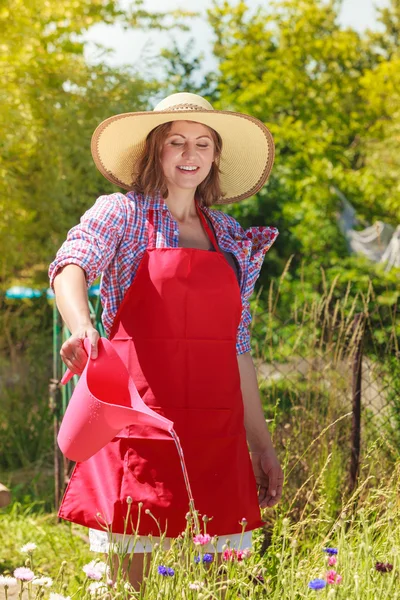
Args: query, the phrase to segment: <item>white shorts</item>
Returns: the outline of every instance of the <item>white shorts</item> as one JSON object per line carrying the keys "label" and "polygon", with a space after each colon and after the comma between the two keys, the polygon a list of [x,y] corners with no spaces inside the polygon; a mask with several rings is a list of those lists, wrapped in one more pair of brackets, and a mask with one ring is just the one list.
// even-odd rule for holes
{"label": "white shorts", "polygon": [[[160,537],[153,537],[150,539],[146,536],[134,536],[119,534],[112,534],[106,531],[101,531],[93,529],[89,529],[90,550],[95,552],[108,553],[111,547],[115,551],[121,551],[127,553],[150,553],[155,543],[160,543]],[[216,544],[210,544],[202,546],[202,550],[209,553],[222,552],[225,545],[229,539],[229,547],[238,550],[252,547],[252,531],[248,531],[241,534],[226,535],[219,537]],[[164,550],[169,549],[171,542],[171,538],[164,538]]]}

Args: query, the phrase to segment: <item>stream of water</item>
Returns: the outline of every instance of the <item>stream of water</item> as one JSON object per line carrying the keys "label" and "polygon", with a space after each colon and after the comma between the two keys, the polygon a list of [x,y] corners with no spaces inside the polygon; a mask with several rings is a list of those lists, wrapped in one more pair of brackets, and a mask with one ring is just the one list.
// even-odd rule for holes
{"label": "stream of water", "polygon": [[175,443],[178,453],[180,461],[185,484],[189,500],[189,507],[190,513],[193,519],[196,534],[200,534],[200,525],[198,515],[195,506],[189,478],[187,470],[182,447],[178,435],[173,428],[170,433]]}

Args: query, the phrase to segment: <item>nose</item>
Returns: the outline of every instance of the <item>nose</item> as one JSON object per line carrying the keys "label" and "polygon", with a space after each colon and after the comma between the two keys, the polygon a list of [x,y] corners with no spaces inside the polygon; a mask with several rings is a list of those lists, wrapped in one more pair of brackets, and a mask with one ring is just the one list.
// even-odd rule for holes
{"label": "nose", "polygon": [[187,160],[192,160],[195,158],[196,154],[195,148],[195,144],[194,142],[186,141],[185,145],[184,146],[182,156]]}

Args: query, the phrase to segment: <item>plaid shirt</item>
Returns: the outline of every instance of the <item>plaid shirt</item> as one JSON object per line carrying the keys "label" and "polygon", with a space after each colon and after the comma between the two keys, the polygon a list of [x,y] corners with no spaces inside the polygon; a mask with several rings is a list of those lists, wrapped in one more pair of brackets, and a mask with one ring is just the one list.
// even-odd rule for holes
{"label": "plaid shirt", "polygon": [[[116,193],[99,197],[95,204],[82,216],[80,223],[72,228],[49,268],[50,285],[53,286],[54,279],[59,269],[68,264],[77,264],[85,271],[88,287],[102,273],[100,292],[103,309],[102,320],[108,335],[118,308],[136,273],[141,260],[147,248],[148,239],[146,221],[148,211],[151,207],[155,211],[154,222],[156,233],[156,247],[178,247],[179,229],[162,197],[158,194],[153,197],[145,197],[129,191],[126,195]],[[221,249],[234,255],[239,266],[239,275],[242,303],[242,314],[237,336],[237,354],[250,351],[250,338],[249,327],[251,320],[249,300],[253,292],[255,283],[259,275],[264,256],[280,233],[275,227],[254,227],[244,230],[235,219],[223,212],[203,207],[204,212],[212,222],[218,243]]]}

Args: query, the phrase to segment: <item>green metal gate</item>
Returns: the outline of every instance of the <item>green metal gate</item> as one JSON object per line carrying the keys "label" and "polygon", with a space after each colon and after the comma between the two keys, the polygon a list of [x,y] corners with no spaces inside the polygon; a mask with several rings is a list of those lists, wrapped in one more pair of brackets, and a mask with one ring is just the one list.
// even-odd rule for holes
{"label": "green metal gate", "polygon": [[[61,345],[70,337],[71,333],[63,321],[54,300],[53,305],[53,362],[52,375],[49,386],[49,405],[53,415],[54,464],[54,483],[55,505],[57,511],[70,476],[73,463],[63,456],[59,449],[57,442],[57,436],[61,422],[67,408],[68,404],[78,380],[78,376],[74,375],[66,385],[60,385],[60,381],[66,369],[60,355]],[[98,286],[93,286],[89,291],[89,306],[91,321],[101,336],[105,338],[105,333],[101,318],[102,310]]]}

